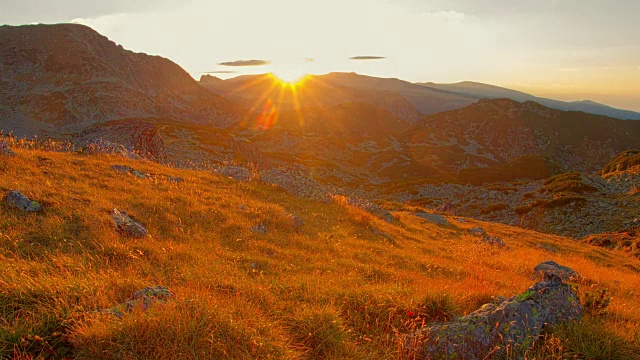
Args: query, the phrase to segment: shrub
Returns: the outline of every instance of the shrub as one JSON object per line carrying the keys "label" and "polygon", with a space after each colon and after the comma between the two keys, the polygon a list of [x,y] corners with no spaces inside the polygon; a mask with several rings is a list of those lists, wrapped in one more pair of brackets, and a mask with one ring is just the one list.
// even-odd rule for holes
{"label": "shrub", "polygon": [[294,341],[294,345],[302,348],[307,354],[307,358],[312,359],[322,359],[337,358],[344,354],[347,350],[347,342],[349,335],[345,329],[342,320],[336,311],[330,308],[316,308],[306,307],[299,310],[290,320],[289,331]]}
{"label": "shrub", "polygon": [[618,171],[624,171],[637,166],[640,166],[640,150],[633,149],[625,151],[619,154],[608,164],[604,166],[600,173],[602,175],[606,175]]}

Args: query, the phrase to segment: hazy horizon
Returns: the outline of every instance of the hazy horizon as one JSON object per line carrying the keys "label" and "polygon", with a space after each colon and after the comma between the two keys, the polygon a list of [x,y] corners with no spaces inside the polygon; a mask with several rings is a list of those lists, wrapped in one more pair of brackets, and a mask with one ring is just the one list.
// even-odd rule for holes
{"label": "hazy horizon", "polygon": [[604,1],[550,0],[533,3],[515,3],[503,0],[474,1],[354,0],[347,3],[331,0],[325,2],[276,0],[266,3],[253,0],[208,2],[201,0],[188,0],[176,5],[166,0],[152,1],[94,3],[76,0],[46,1],[41,0],[11,1],[2,0],[0,4],[0,24],[54,23],[73,22],[87,25],[128,49],[166,57],[176,62],[196,78],[205,73],[225,78],[246,74],[273,72],[292,78],[304,73],[355,72],[365,75],[403,79],[412,82],[456,83],[462,81],[475,81],[526,92],[533,95],[567,101],[590,100],[625,109],[640,111],[640,31],[634,24],[635,14],[640,13],[640,3],[632,1]]}

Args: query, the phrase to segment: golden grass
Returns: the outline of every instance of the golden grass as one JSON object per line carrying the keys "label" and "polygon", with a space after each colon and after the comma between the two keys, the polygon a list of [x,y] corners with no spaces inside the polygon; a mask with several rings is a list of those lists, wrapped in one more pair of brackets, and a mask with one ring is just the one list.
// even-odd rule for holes
{"label": "golden grass", "polygon": [[[393,212],[397,220],[393,225],[353,207],[293,198],[277,187],[252,182],[240,184],[204,171],[177,170],[146,161],[134,161],[114,156],[48,152],[16,148],[17,158],[0,157],[0,192],[18,190],[44,205],[43,213],[27,214],[0,207],[0,358],[62,357],[139,359],[143,358],[376,359],[402,358],[403,336],[423,323],[469,313],[496,295],[511,296],[521,292],[534,283],[532,267],[550,258],[581,273],[590,281],[578,284],[582,291],[605,286],[614,298],[606,315],[594,318],[612,339],[637,350],[640,343],[640,311],[636,305],[640,297],[639,261],[563,238],[502,225],[471,220],[461,223],[450,217],[451,227],[441,227],[402,211]],[[129,298],[135,290],[154,285],[167,285],[175,294],[173,301],[119,318],[96,310],[110,308]],[[114,230],[108,212],[116,207],[134,216],[146,226],[150,236],[136,240],[121,238]],[[528,354],[527,358],[554,358],[553,352],[563,353],[582,330],[594,328],[588,323],[549,337],[544,351]],[[145,172],[182,177],[186,182],[175,184],[162,177],[140,179],[110,170],[111,164],[124,164]],[[481,244],[465,230],[477,226],[503,239],[511,249],[504,250]],[[298,215],[307,224],[295,230],[287,213]],[[250,228],[262,222],[270,230],[266,235],[255,234]],[[535,246],[541,243],[558,249],[555,255]],[[390,234],[392,241],[371,230]]]}

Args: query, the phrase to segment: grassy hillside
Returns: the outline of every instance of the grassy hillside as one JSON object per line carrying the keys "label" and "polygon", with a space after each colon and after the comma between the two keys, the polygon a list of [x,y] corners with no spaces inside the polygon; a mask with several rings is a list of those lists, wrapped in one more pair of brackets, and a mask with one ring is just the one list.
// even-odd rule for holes
{"label": "grassy hillside", "polygon": [[[636,305],[640,299],[640,262],[625,256],[565,239],[497,224],[449,219],[451,226],[438,226],[411,214],[412,208],[397,206],[393,225],[357,208],[338,203],[330,204],[291,197],[278,187],[253,182],[239,183],[205,172],[171,169],[154,163],[135,161],[113,156],[57,153],[17,148],[18,157],[0,157],[0,192],[19,190],[45,207],[42,213],[30,214],[0,206],[0,358],[107,358],[130,359],[156,358],[307,359],[377,359],[406,358],[403,336],[424,323],[469,313],[495,297],[517,295],[534,283],[532,267],[550,258],[581,273],[586,279],[577,285],[585,304],[605,287],[613,298],[608,308],[590,312],[580,324],[557,329],[525,356],[529,359],[557,359],[574,354],[593,359],[633,359],[640,344],[640,312]],[[98,310],[115,307],[141,288],[157,285],[167,286],[175,295],[166,304],[155,303],[146,311],[137,309],[121,318]],[[123,238],[115,232],[108,212],[114,208],[126,211],[146,226],[149,236],[138,240]],[[481,243],[466,231],[475,225],[504,240],[510,249],[495,248]],[[155,176],[145,180],[111,170],[111,164],[127,165]],[[296,228],[288,214],[299,216],[306,225]],[[269,229],[264,236],[251,230],[260,223]],[[182,183],[169,182],[165,175],[184,178]],[[539,246],[555,248],[555,254]]]}

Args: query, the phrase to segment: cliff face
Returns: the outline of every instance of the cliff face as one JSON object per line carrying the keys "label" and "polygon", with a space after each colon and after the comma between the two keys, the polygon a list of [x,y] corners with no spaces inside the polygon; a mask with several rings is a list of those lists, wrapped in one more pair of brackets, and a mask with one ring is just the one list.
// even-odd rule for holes
{"label": "cliff face", "polygon": [[45,130],[52,133],[77,132],[89,125],[122,118],[160,117],[185,122],[206,124],[220,127],[228,125],[237,119],[239,110],[235,105],[205,90],[181,67],[165,58],[128,51],[88,27],[71,24],[60,25],[0,26],[0,100],[3,123],[11,123],[15,132],[33,133]]}

